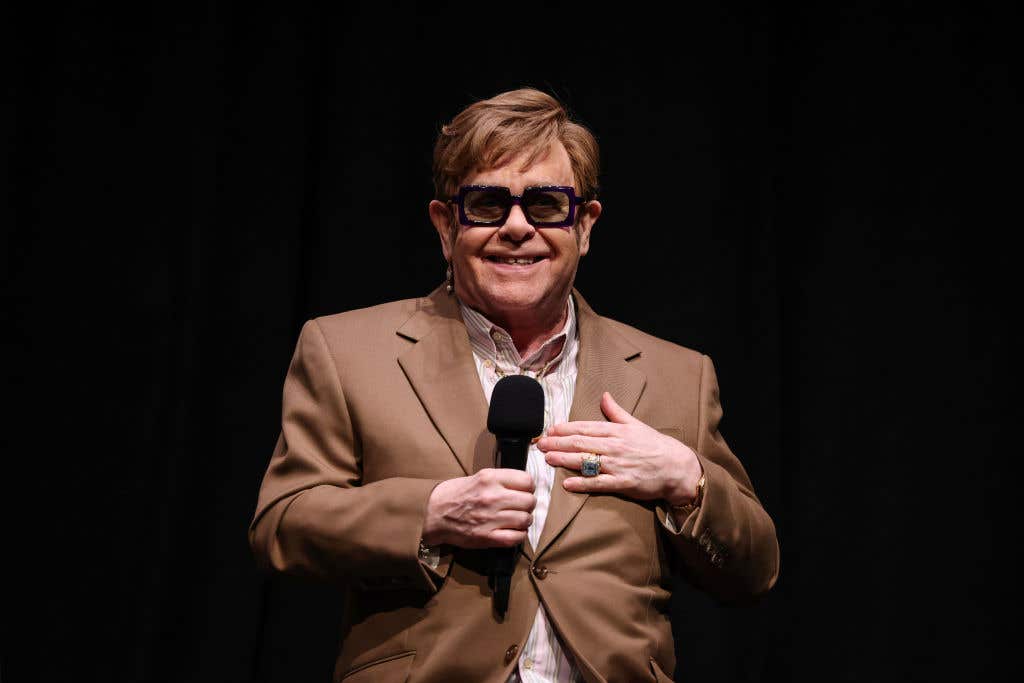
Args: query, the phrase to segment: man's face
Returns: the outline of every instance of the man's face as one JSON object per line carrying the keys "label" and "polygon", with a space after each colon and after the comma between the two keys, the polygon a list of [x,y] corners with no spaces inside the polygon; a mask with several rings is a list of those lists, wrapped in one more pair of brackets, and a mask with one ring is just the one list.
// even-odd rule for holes
{"label": "man's face", "polygon": [[[456,292],[463,302],[500,324],[510,320],[521,320],[526,313],[542,319],[561,314],[572,285],[580,258],[588,252],[590,231],[600,212],[600,206],[596,201],[577,207],[577,221],[573,228],[535,228],[528,223],[519,205],[513,205],[509,217],[501,227],[466,227],[451,219],[454,211],[457,217],[457,205],[431,202],[431,216],[440,236],[445,257],[451,261],[455,276]],[[524,160],[521,155],[496,168],[475,171],[461,181],[461,185],[491,185],[508,187],[513,194],[520,195],[525,187],[541,185],[575,186],[570,160],[562,144],[556,142],[545,155],[524,171],[519,171]],[[527,263],[510,263],[514,259],[525,259]]]}

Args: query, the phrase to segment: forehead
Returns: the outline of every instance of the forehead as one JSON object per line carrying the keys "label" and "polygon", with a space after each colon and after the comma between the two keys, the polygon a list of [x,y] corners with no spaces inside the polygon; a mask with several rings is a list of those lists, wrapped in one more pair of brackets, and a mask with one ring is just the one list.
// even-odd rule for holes
{"label": "forehead", "polygon": [[527,168],[523,167],[530,155],[531,149],[502,160],[498,165],[485,169],[479,168],[467,175],[462,184],[487,184],[508,186],[514,190],[531,185],[548,184],[574,186],[574,181],[571,162],[563,145],[556,141]]}

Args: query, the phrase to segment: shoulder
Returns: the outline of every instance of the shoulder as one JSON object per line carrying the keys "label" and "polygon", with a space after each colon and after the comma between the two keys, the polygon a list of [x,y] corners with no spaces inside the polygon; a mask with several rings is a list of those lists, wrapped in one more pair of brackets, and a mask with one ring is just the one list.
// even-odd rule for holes
{"label": "shoulder", "polygon": [[393,336],[396,330],[419,311],[425,309],[427,300],[425,297],[417,297],[378,304],[373,306],[345,311],[316,317],[311,322],[317,325],[327,339],[352,336],[371,336],[382,332]]}
{"label": "shoulder", "polygon": [[412,343],[400,334],[400,330],[412,319],[416,318],[421,312],[430,308],[430,300],[427,296],[387,302],[372,306],[318,316],[307,321],[300,332],[299,347],[307,343],[326,348],[339,368],[358,365],[373,366],[377,362],[386,362],[401,354]]}
{"label": "shoulder", "polygon": [[440,286],[427,296],[398,300],[317,317],[306,322],[302,332],[303,336],[318,336],[340,363],[343,358],[356,363],[375,359],[392,359],[429,333],[441,323],[463,325],[454,298],[447,296]]}

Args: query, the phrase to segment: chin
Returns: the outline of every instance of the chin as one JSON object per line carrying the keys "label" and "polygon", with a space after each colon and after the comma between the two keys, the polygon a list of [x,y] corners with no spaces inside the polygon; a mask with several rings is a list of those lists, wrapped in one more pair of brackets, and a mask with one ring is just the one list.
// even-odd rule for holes
{"label": "chin", "polygon": [[536,309],[541,303],[541,297],[501,296],[490,296],[486,302],[490,309],[521,312]]}
{"label": "chin", "polygon": [[[542,292],[530,291],[523,291],[519,288],[510,289],[488,290],[479,290],[473,293],[479,304],[477,308],[484,312],[489,312],[489,317],[503,317],[504,313],[514,312],[520,313],[537,309],[542,303],[544,298]],[[471,301],[466,301],[468,305],[473,305]]]}

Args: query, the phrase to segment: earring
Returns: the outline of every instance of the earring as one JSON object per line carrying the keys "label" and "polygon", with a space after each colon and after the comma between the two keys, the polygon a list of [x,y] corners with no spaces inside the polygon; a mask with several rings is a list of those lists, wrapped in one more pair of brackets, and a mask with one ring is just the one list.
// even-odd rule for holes
{"label": "earring", "polygon": [[454,291],[454,282],[452,266],[449,260],[447,264],[446,277],[446,289],[448,294],[452,294]]}

